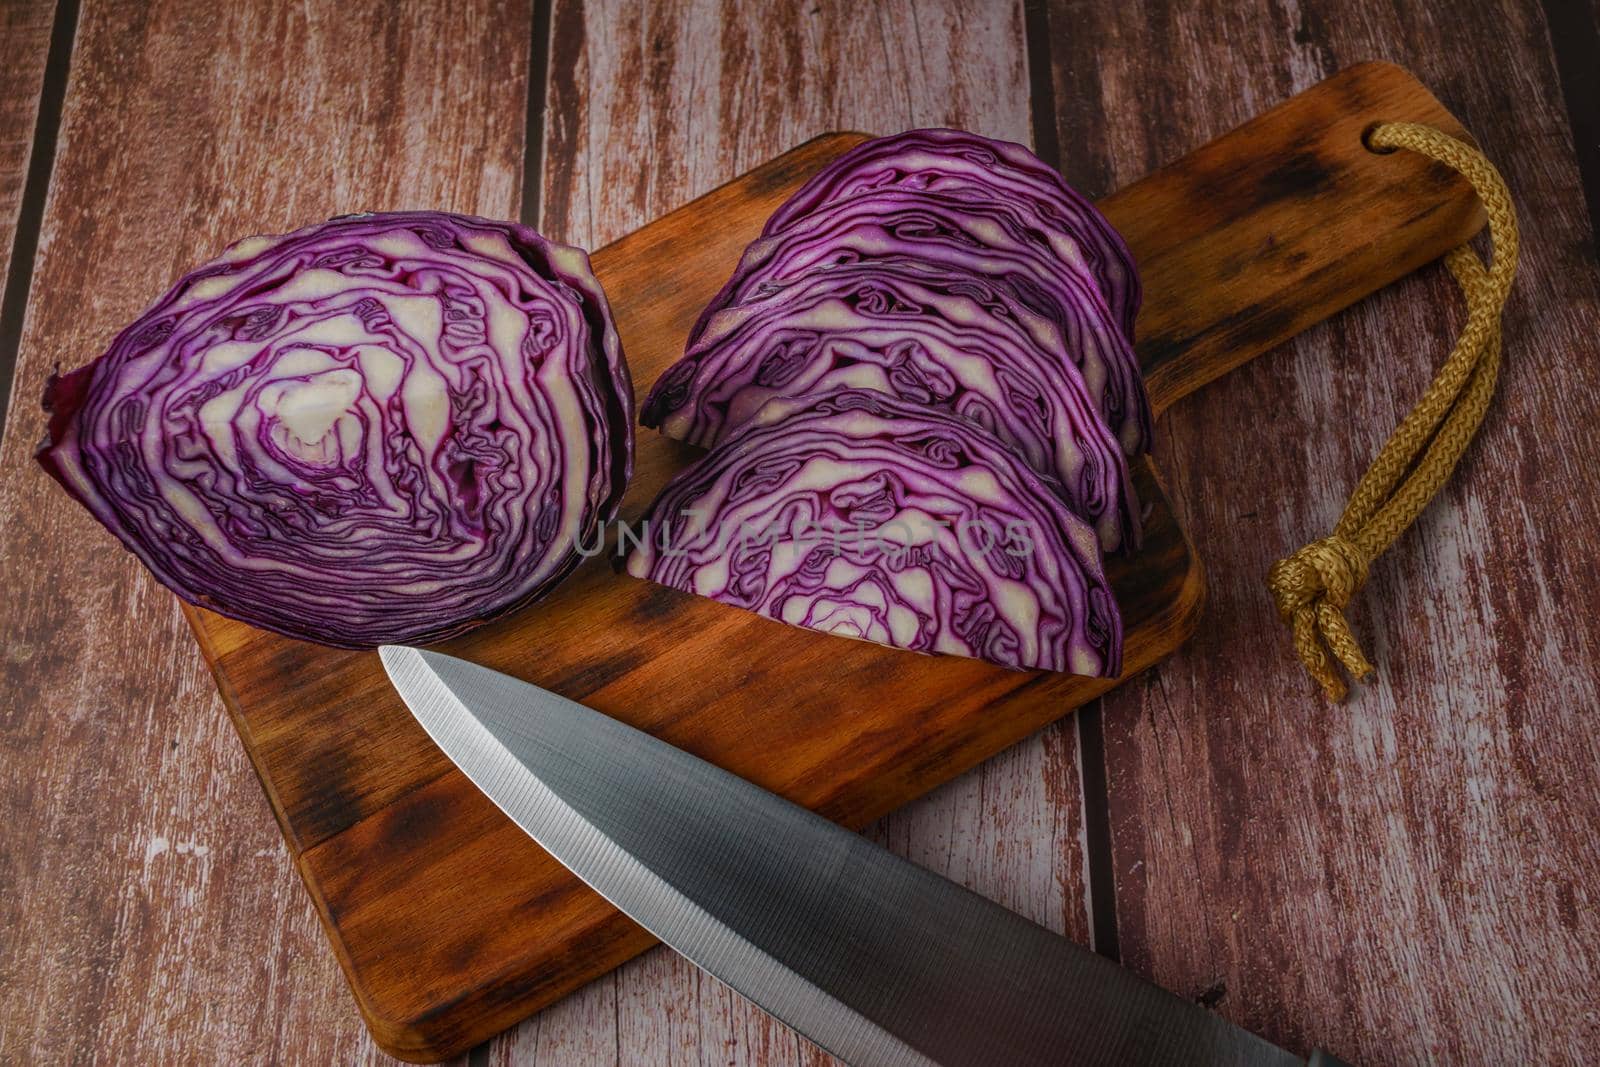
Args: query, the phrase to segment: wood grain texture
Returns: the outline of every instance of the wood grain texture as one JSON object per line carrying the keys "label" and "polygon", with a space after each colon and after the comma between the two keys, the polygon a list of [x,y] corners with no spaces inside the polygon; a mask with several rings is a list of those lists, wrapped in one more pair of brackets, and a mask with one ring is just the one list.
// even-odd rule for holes
{"label": "wood grain texture", "polygon": [[1315,1043],[1360,1063],[1584,1062],[1600,1039],[1593,991],[1600,980],[1600,923],[1595,916],[1600,810],[1592,780],[1600,758],[1592,717],[1597,704],[1600,497],[1593,480],[1600,286],[1547,35],[1537,4],[1461,6],[1255,1],[1210,14],[1186,5],[1052,4],[1063,163],[1068,177],[1092,189],[1112,188],[1254,114],[1264,98],[1301,88],[1354,60],[1385,56],[1413,68],[1454,110],[1504,172],[1519,205],[1524,239],[1521,273],[1506,316],[1507,353],[1499,398],[1462,468],[1420,524],[1375,566],[1354,617],[1380,676],[1343,708],[1326,708],[1300,670],[1263,586],[1269,562],[1330,529],[1359,472],[1426,383],[1463,320],[1460,299],[1442,268],[1429,268],[1175,407],[1159,426],[1158,455],[1211,578],[1209,622],[1180,654],[1103,702],[1122,959],[1174,991],[1213,1001],[1224,1015],[1304,1053]]}
{"label": "wood grain texture", "polygon": [[[801,4],[665,3],[652,5],[555,0],[543,230],[594,248],[803,140],[827,130],[951,124],[1026,142],[1029,118],[1020,4],[1005,0],[941,0],[867,6],[845,0]],[[870,837],[1080,940],[1087,938],[1076,739],[1070,722],[1052,727],[873,825]],[[563,1000],[494,1042],[490,1061],[499,1064],[793,1064],[832,1060],[667,949],[657,948]]]}
{"label": "wood grain texture", "polygon": [[396,6],[359,0],[282,6],[168,2],[146,5],[85,0],[17,378],[18,396],[0,457],[0,765],[0,1058],[8,1062],[359,1062],[377,1060],[207,671],[171,598],[37,471],[30,454],[43,429],[35,398],[52,366],[83,363],[182,270],[244,233],[277,230],[372,206],[438,206],[506,216],[516,212],[529,15],[518,3]]}
{"label": "wood grain texture", "polygon": [[[343,652],[297,642],[195,609],[188,612],[380,1045],[399,1055],[425,1059],[451,1055],[618,965],[650,940],[532,843],[435,750],[405,710],[373,653]],[[1025,738],[1116,683],[1059,674],[1010,672],[969,659],[916,657],[862,642],[831,641],[693,596],[616,575],[610,558],[591,558],[543,602],[440,647],[582,701],[849,826],[861,826]],[[1159,286],[1148,294],[1147,368],[1175,392],[1265,350],[1283,335],[1465,239],[1481,222],[1466,188],[1417,159],[1368,153],[1359,134],[1380,113],[1452,124],[1427,91],[1394,66],[1369,65],[1344,73],[1103,203]],[[771,213],[803,180],[864,135],[831,134],[813,140],[593,254],[640,393],[678,357],[691,324]],[[1201,601],[1201,575],[1147,464],[1134,474],[1147,515],[1141,552],[1108,560],[1108,576],[1123,612],[1125,669],[1130,676],[1171,652],[1191,632]],[[693,450],[653,434],[641,437],[621,518],[634,523],[670,476],[692,460]],[[1229,183],[1239,168],[1214,164],[1244,155],[1282,162]],[[1369,225],[1396,235],[1387,251],[1364,237]],[[1338,271],[1346,261],[1373,262],[1354,277]],[[1342,279],[1343,288],[1309,284],[1305,277]]]}
{"label": "wood grain texture", "polygon": [[0,292],[5,289],[31,150],[55,7],[54,0],[15,0],[0,5]]}

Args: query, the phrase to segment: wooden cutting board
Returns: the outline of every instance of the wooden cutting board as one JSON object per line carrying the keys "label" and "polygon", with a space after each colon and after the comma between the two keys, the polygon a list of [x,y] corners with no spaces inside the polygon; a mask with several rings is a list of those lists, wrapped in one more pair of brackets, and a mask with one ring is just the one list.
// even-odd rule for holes
{"label": "wooden cutting board", "polygon": [[[276,636],[198,609],[185,609],[375,1039],[394,1056],[427,1062],[455,1055],[639,953],[653,940],[554,862],[483,798],[428,740],[391,689],[375,654],[332,650]],[[1056,674],[1009,672],[970,660],[926,658],[808,632],[612,572],[608,558],[589,560],[549,600],[439,648],[534,682],[604,711],[855,828],[964,771],[1118,683]],[[1413,154],[1367,152],[1361,134],[1378,120],[1418,120],[1466,136],[1448,112],[1404,70],[1368,63],[1334,77],[1100,203],[1134,250],[1146,287],[1137,345],[1156,410],[1435,258],[1479,230],[1484,217],[1464,181]],[[593,264],[610,298],[639,397],[680,352],[689,327],[771,212],[807,177],[865,135],[822,135],[594,254]],[[1162,491],[1156,470],[1145,461],[1135,477],[1149,512],[1145,549],[1108,567],[1124,615],[1126,678],[1175,650],[1199,623],[1204,597],[1203,572]],[[634,521],[668,477],[696,452],[645,430],[621,517]],[[1284,686],[1304,685],[1285,654]]]}

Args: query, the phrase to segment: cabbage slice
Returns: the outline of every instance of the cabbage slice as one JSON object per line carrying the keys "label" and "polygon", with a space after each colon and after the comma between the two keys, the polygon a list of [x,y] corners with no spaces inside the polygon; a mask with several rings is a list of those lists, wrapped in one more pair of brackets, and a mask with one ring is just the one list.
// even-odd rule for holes
{"label": "cabbage slice", "polygon": [[973,203],[1004,203],[1027,219],[1045,241],[1076,246],[1073,255],[1088,264],[1107,303],[1127,339],[1131,341],[1142,294],[1138,273],[1127,245],[1098,209],[1025,146],[960,130],[935,128],[913,130],[864,142],[839,157],[812,178],[770,217],[763,235],[774,234],[833,202],[896,188],[921,190]]}
{"label": "cabbage slice", "polygon": [[[1126,336],[1113,319],[1094,278],[1082,262],[1067,258],[1032,235],[1002,203],[960,201],[927,192],[896,187],[831,203],[750,244],[728,282],[706,310],[689,339],[690,352],[704,340],[713,316],[768,297],[807,276],[854,264],[916,262],[953,274],[1001,286],[1025,310],[1048,321],[1060,336],[1062,350],[1076,366],[1100,405],[1100,413],[1128,456],[1147,451],[1151,433],[1151,416],[1138,361]],[[677,383],[670,370],[663,380]]]}
{"label": "cabbage slice", "polygon": [[642,543],[627,556],[627,572],[804,628],[923,653],[968,656],[1008,667],[1114,677],[1121,666],[1121,621],[1102,567],[1096,531],[1063,503],[1061,488],[1031,469],[996,437],[970,420],[878,392],[846,389],[819,396],[774,398],[734,434],[667,484],[646,515]]}
{"label": "cabbage slice", "polygon": [[1105,551],[1138,544],[1139,513],[1125,456],[1099,414],[1102,401],[1067,354],[1055,325],[1019,304],[1001,284],[913,260],[885,259],[847,263],[805,275],[756,299],[718,312],[681,362],[662,377],[645,402],[640,420],[672,437],[705,447],[719,443],[775,396],[817,394],[848,387],[878,390],[924,406],[937,406],[985,426],[1035,470],[1060,482],[1068,504],[1094,526]]}

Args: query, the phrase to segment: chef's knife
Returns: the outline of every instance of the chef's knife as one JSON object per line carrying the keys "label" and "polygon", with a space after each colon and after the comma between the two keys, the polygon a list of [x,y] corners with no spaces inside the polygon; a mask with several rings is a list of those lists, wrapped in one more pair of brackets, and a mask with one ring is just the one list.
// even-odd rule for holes
{"label": "chef's knife", "polygon": [[[1136,976],[1115,964],[772,793],[578,703],[488,669],[441,654],[388,645],[380,654],[394,686],[432,739],[493,802],[561,863],[652,934],[835,1055],[852,1064],[1188,1064],[1291,1065],[1299,1058]],[[1338,1063],[1320,1052],[1311,1063]]]}

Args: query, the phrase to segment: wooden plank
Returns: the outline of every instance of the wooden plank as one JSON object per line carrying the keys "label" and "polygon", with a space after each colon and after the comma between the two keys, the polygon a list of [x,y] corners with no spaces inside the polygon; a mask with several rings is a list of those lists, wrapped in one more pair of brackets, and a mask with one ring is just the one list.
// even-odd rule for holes
{"label": "wooden plank", "polygon": [[55,8],[55,0],[20,0],[0,6],[0,292],[5,288],[33,139]]}
{"label": "wooden plank", "polygon": [[34,468],[30,453],[42,430],[36,398],[52,365],[84,362],[185,267],[243,233],[290,228],[341,211],[416,203],[509,217],[516,211],[530,18],[525,3],[395,6],[376,0],[286,6],[175,2],[153,7],[85,0],[18,375],[18,404],[0,456],[0,582],[8,598],[0,619],[0,761],[6,769],[0,835],[0,1041],[6,1061],[209,1062],[372,1062],[380,1059],[365,1032],[177,605]]}
{"label": "wooden plank", "polygon": [[[25,305],[26,285],[30,279],[32,252],[37,240],[36,218],[23,219],[25,185],[33,157],[56,7],[55,0],[17,0],[0,6],[0,295],[0,398],[0,430],[3,434]],[[12,277],[13,256],[20,238],[23,266],[20,275]],[[47,151],[52,138],[46,137]],[[50,110],[46,108],[48,126]]]}
{"label": "wooden plank", "polygon": [[[1544,0],[1542,6],[1546,17],[1548,33],[1563,95],[1578,169],[1583,185],[1591,227],[1600,231],[1600,69],[1593,60],[1600,54],[1600,0]],[[1594,242],[1595,252],[1600,255],[1600,232]]]}
{"label": "wooden plank", "polygon": [[[555,0],[542,230],[594,248],[805,139],[830,129],[884,130],[947,123],[1027,143],[1029,114],[1019,1],[963,0],[865,6],[846,0],[790,5],[656,4],[646,13],[624,3]],[[867,834],[885,845],[1082,941],[1088,934],[1075,733],[1070,721],[1052,727],[873,825]],[[504,1065],[679,1064],[784,1064],[837,1062],[668,950],[657,948],[538,1014],[491,1044],[491,1062]]]}
{"label": "wooden plank", "polygon": [[1507,359],[1498,403],[1455,480],[1412,532],[1376,566],[1354,616],[1381,673],[1344,708],[1324,707],[1296,664],[1262,583],[1269,562],[1330,528],[1361,469],[1422,388],[1462,322],[1460,300],[1442,269],[1428,269],[1175,407],[1159,426],[1157,453],[1211,577],[1210,622],[1180,655],[1103,701],[1120,941],[1128,965],[1299,1052],[1319,1044],[1354,1062],[1580,1062],[1600,1039],[1592,996],[1600,977],[1600,923],[1591,904],[1600,864],[1592,845],[1600,815],[1591,779],[1600,756],[1591,722],[1600,654],[1600,553],[1590,532],[1600,520],[1600,499],[1590,475],[1600,286],[1545,31],[1536,5],[1350,5],[1333,18],[1318,7],[1257,0],[1212,20],[1176,6],[1051,5],[1060,138],[1068,177],[1100,190],[1135,177],[1352,60],[1387,55],[1436,88],[1503,169],[1521,208],[1522,270],[1507,316]]}

